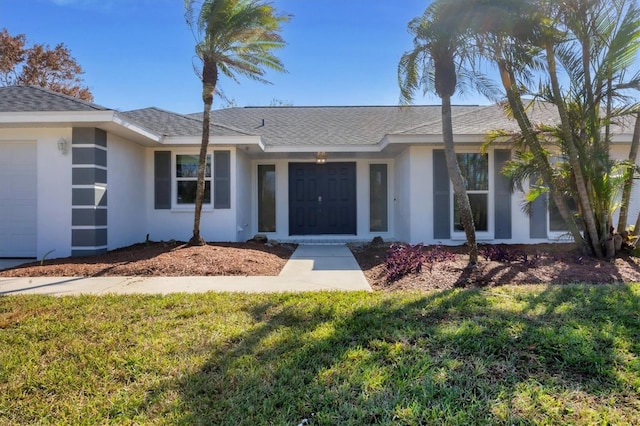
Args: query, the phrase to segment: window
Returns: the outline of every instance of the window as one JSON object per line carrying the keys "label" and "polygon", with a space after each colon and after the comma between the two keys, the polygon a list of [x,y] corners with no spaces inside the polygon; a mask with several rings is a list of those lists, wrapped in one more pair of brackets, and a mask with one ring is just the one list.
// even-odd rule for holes
{"label": "window", "polygon": [[[176,155],[176,200],[177,204],[182,205],[195,204],[199,155]],[[206,159],[205,176],[205,181],[204,204],[211,204],[211,155],[208,154]]]}
{"label": "window", "polygon": [[[488,231],[489,203],[489,167],[487,154],[471,153],[456,154],[471,206],[476,231]],[[460,219],[460,213],[455,200],[453,200],[454,226],[454,231],[465,231]]]}
{"label": "window", "polygon": [[214,153],[214,209],[229,209],[231,206],[231,197],[230,178],[231,172],[230,151],[222,151],[216,150]]}
{"label": "window", "polygon": [[370,232],[388,232],[388,208],[387,201],[388,197],[387,174],[387,164],[370,164]]}
{"label": "window", "polygon": [[275,165],[258,165],[258,232],[276,232],[276,174]]}
{"label": "window", "polygon": [[[549,227],[549,232],[568,232],[568,228],[559,211],[554,201],[549,197],[548,203]],[[571,212],[575,215],[578,210],[575,200],[569,196],[565,196],[565,199]]]}

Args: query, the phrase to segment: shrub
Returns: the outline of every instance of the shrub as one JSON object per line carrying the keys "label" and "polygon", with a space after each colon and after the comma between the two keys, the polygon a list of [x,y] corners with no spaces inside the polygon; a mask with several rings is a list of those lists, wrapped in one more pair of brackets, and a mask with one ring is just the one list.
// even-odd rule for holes
{"label": "shrub", "polygon": [[387,284],[399,279],[412,272],[417,273],[421,272],[423,261],[423,244],[412,245],[392,244],[388,250],[385,262],[385,273]]}
{"label": "shrub", "polygon": [[398,244],[392,244],[388,250],[385,262],[385,270],[386,282],[390,283],[400,279],[410,273],[421,273],[424,265],[428,266],[430,273],[435,263],[455,260],[455,254],[448,251],[441,246],[436,246],[425,253],[423,244],[410,245]]}
{"label": "shrub", "polygon": [[436,245],[436,246],[425,254],[425,262],[428,266],[430,271],[432,270],[433,264],[441,262],[451,261],[455,261],[456,257],[455,254],[449,251],[440,245]]}
{"label": "shrub", "polygon": [[503,263],[510,263],[519,262],[531,266],[535,265],[540,256],[537,253],[530,258],[526,252],[512,247],[499,245],[483,245],[480,249],[480,255],[484,257],[487,260],[495,261]]}

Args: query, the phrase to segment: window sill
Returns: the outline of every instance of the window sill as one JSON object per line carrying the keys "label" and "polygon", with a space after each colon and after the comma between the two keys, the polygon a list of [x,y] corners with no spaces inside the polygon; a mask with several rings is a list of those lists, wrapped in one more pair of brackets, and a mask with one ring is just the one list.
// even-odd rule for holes
{"label": "window sill", "polygon": [[547,235],[547,239],[551,242],[573,242],[573,238],[569,231],[548,231]]}
{"label": "window sill", "polygon": [[[195,206],[191,205],[187,205],[183,206],[179,205],[172,206],[172,207],[170,211],[172,212],[179,213],[194,213],[195,211]],[[202,212],[207,212],[211,211],[211,212],[215,209],[210,205],[203,205],[202,210]]]}

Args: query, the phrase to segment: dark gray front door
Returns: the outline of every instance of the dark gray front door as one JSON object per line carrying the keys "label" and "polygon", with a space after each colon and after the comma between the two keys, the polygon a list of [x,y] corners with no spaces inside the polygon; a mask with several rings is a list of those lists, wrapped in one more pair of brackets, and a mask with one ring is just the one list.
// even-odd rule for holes
{"label": "dark gray front door", "polygon": [[356,235],[356,167],[354,162],[341,162],[324,164],[308,163],[289,163],[289,235],[352,234]]}

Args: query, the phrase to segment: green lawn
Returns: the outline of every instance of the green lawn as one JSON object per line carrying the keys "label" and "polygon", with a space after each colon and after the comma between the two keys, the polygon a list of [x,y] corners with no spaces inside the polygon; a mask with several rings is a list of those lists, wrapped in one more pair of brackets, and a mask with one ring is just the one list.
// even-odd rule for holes
{"label": "green lawn", "polygon": [[268,295],[211,294],[158,296],[54,297],[18,296],[0,297],[0,424],[134,424],[297,425],[306,417],[311,425],[416,424],[640,424],[640,284],[611,286],[515,287],[423,293],[332,293]]}

